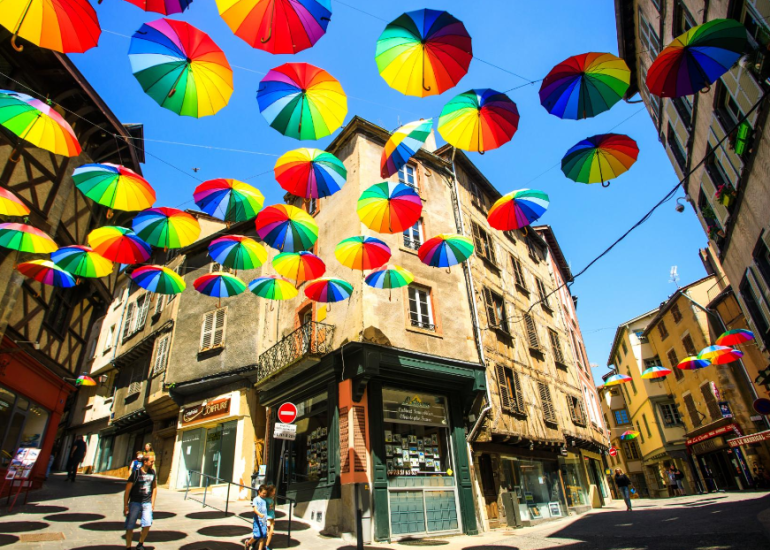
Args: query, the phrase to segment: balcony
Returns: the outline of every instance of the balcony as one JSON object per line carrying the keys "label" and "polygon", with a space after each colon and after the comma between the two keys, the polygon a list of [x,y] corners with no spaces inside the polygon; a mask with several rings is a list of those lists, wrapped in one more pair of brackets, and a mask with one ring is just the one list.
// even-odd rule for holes
{"label": "balcony", "polygon": [[320,358],[333,350],[333,339],[336,326],[310,321],[286,336],[259,356],[257,371],[257,384],[291,366],[301,365],[318,362]]}

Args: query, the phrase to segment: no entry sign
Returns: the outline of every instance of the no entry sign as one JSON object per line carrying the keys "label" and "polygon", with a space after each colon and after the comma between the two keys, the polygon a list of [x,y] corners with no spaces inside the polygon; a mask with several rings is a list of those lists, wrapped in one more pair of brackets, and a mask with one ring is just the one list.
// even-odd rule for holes
{"label": "no entry sign", "polygon": [[614,457],[615,456],[617,455],[617,449],[613,447],[609,449],[609,455]]}
{"label": "no entry sign", "polygon": [[277,415],[278,419],[281,423],[290,424],[296,420],[297,416],[297,407],[293,404],[289,402],[283,404],[278,408]]}

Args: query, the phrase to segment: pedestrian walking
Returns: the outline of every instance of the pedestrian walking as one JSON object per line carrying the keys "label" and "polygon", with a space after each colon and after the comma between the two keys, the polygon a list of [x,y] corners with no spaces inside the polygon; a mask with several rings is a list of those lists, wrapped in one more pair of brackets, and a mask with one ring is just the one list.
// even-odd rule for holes
{"label": "pedestrian walking", "polygon": [[627,511],[632,511],[632,507],[630,493],[631,480],[628,477],[620,468],[616,468],[615,473],[614,480],[616,485],[624,500],[627,507]]}
{"label": "pedestrian walking", "polygon": [[267,537],[265,545],[265,550],[271,550],[270,545],[273,537],[275,525],[275,503],[276,487],[272,484],[267,486],[267,495],[265,499],[267,510]]}
{"label": "pedestrian walking", "polygon": [[85,457],[87,450],[87,446],[82,435],[78,435],[75,440],[69,458],[67,466],[67,479],[72,482],[74,482],[79,467]]}
{"label": "pedestrian walking", "polygon": [[143,456],[144,456],[142,451],[138,451],[135,456],[135,458],[131,463],[129,472],[132,473],[137,470],[141,468],[143,464]]}
{"label": "pedestrian walking", "polygon": [[266,498],[268,494],[266,485],[260,485],[257,494],[252,503],[254,515],[253,524],[253,530],[252,537],[243,543],[245,550],[250,550],[255,542],[258,546],[258,550],[265,550],[267,535],[267,507]]}
{"label": "pedestrian walking", "polygon": [[146,456],[151,456],[156,457],[152,444],[148,442],[148,443],[145,444],[144,449],[143,455]]}
{"label": "pedestrian walking", "polygon": [[677,492],[679,496],[685,496],[686,494],[684,490],[683,481],[685,477],[683,473],[674,465],[672,464],[670,468],[669,472],[673,472],[674,476],[674,481]]}
{"label": "pedestrian walking", "polygon": [[144,456],[142,467],[137,470],[132,471],[128,479],[124,495],[124,514],[126,518],[125,526],[126,532],[126,548],[131,548],[134,527],[140,518],[142,530],[136,550],[144,550],[144,542],[152,526],[157,490],[156,473],[153,467],[155,460],[154,456]]}

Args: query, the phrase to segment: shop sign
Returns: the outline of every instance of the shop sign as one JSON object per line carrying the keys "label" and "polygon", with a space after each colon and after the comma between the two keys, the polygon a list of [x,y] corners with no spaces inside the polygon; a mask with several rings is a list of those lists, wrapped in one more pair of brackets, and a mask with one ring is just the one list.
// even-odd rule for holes
{"label": "shop sign", "polygon": [[426,425],[444,426],[448,425],[445,403],[445,398],[426,394],[420,394],[388,389],[383,389],[383,397],[384,419],[386,421]]}
{"label": "shop sign", "polygon": [[717,437],[694,444],[691,448],[692,453],[698,455],[707,453],[719,450],[727,446],[723,436],[719,436]]}
{"label": "shop sign", "polygon": [[770,440],[770,430],[761,432],[729,440],[728,439],[728,443],[732,449],[744,445],[755,443],[759,443],[766,440]]}
{"label": "shop sign", "polygon": [[297,426],[292,424],[276,423],[274,427],[274,431],[273,436],[276,439],[294,441],[296,438]]}
{"label": "shop sign", "polygon": [[227,416],[230,411],[231,398],[225,398],[183,409],[182,418],[182,426],[201,421]]}
{"label": "shop sign", "polygon": [[718,403],[722,414],[723,419],[724,418],[733,418],[733,415],[728,401],[721,401]]}
{"label": "shop sign", "polygon": [[690,438],[686,439],[686,445],[690,446],[695,444],[715,437],[724,434],[734,431],[739,434],[738,426],[734,424],[729,424],[729,425],[714,429],[707,432],[703,434]]}

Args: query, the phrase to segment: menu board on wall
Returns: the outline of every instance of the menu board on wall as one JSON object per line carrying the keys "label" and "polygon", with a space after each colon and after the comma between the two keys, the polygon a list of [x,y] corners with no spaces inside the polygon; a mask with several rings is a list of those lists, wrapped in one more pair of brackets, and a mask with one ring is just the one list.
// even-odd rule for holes
{"label": "menu board on wall", "polygon": [[385,388],[383,392],[384,421],[447,427],[448,423],[446,407],[446,398],[439,396],[395,390]]}

